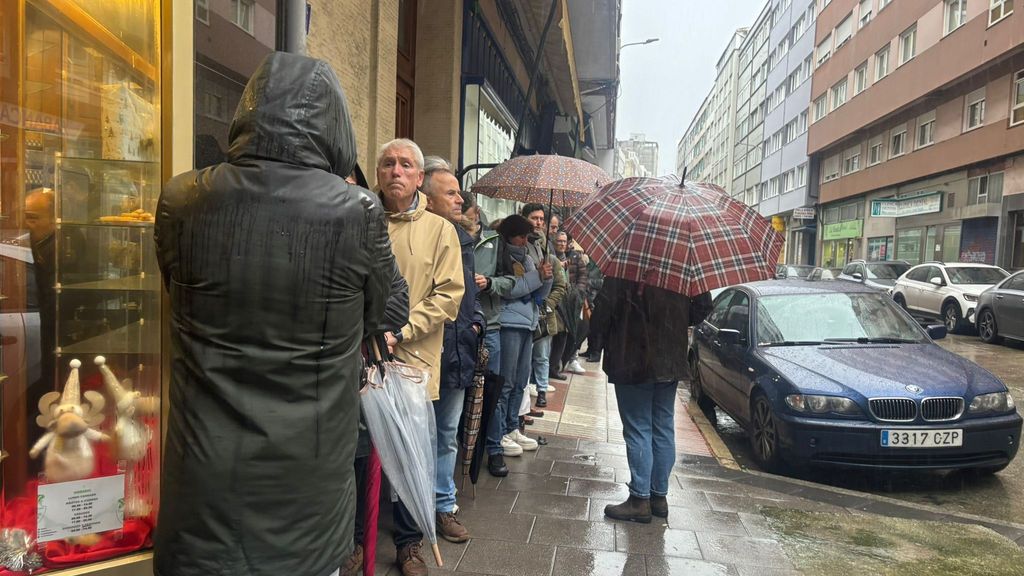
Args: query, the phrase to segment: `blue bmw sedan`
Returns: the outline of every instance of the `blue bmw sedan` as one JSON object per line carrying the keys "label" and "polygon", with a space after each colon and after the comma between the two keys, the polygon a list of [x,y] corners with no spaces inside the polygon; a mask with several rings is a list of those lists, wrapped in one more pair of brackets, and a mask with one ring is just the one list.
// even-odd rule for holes
{"label": "blue bmw sedan", "polygon": [[756,461],[766,470],[777,471],[787,466],[834,466],[897,469],[973,469],[986,474],[1004,469],[1017,453],[1023,422],[1004,383],[983,368],[936,345],[932,340],[945,337],[944,325],[922,328],[886,295],[858,284],[783,280],[751,283],[728,288],[715,297],[713,310],[705,321],[695,328],[689,358],[692,373],[690,395],[705,411],[719,406],[747,431]]}

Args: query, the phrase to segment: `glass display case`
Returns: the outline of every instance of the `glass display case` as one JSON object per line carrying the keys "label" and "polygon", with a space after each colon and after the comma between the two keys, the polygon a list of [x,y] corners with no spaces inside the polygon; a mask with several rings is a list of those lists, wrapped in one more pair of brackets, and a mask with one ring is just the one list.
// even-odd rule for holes
{"label": "glass display case", "polygon": [[0,25],[5,41],[0,65],[0,396],[2,471],[0,529],[0,576],[51,571],[90,564],[150,547],[158,509],[161,375],[161,288],[152,233],[161,178],[160,99],[160,0],[0,0]]}

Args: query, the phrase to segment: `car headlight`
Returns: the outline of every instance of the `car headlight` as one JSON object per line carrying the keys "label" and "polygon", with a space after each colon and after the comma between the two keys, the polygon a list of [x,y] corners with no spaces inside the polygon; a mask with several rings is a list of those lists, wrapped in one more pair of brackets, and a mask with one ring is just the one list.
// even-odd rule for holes
{"label": "car headlight", "polygon": [[786,396],[785,400],[788,406],[798,412],[813,414],[825,414],[832,413],[844,415],[860,415],[861,411],[857,404],[850,398],[834,396],[793,394]]}
{"label": "car headlight", "polygon": [[968,410],[971,413],[998,412],[1009,412],[1014,410],[1015,406],[1014,400],[1009,392],[999,392],[979,395],[974,398],[971,403]]}
{"label": "car headlight", "polygon": [[969,302],[975,302],[979,299],[977,295],[969,294],[963,294],[964,299]]}

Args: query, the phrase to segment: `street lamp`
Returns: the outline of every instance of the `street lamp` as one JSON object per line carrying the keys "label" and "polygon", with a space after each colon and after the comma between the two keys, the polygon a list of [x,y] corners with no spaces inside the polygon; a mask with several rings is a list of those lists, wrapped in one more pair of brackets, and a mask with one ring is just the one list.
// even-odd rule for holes
{"label": "street lamp", "polygon": [[659,38],[648,38],[647,40],[629,43],[620,46],[620,52],[624,48],[629,46],[638,45],[645,45],[657,42],[661,39]]}

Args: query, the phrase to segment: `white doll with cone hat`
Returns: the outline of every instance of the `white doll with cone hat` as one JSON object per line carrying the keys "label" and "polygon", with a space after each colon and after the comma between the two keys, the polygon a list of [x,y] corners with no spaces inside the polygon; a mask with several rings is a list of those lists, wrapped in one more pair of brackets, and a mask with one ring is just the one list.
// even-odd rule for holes
{"label": "white doll with cone hat", "polygon": [[101,373],[105,384],[115,404],[117,418],[114,430],[118,458],[136,463],[145,457],[152,435],[151,430],[136,419],[138,416],[155,414],[159,405],[159,399],[152,397],[142,397],[140,392],[131,390],[131,379],[119,381],[113,372],[106,364],[105,356],[97,356],[94,361]]}
{"label": "white doll with cone hat", "polygon": [[31,449],[29,455],[35,459],[45,449],[44,472],[49,482],[62,482],[86,478],[94,472],[95,460],[92,443],[103,440],[109,440],[108,436],[95,429],[104,419],[103,411],[105,401],[102,395],[94,391],[85,391],[83,402],[79,379],[80,360],[74,359],[70,361],[71,371],[62,394],[55,392],[46,393],[39,401],[40,414],[37,418],[37,424],[47,430]]}

